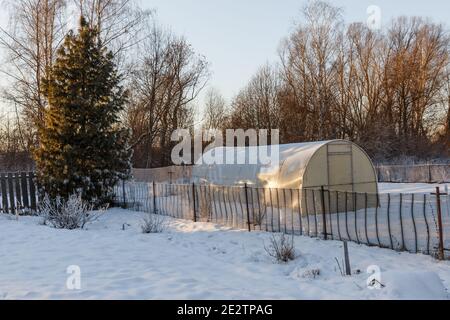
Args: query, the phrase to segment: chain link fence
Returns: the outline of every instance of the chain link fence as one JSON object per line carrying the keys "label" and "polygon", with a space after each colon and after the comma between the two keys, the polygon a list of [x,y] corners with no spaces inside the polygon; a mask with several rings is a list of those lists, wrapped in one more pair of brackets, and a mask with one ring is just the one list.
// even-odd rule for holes
{"label": "chain link fence", "polygon": [[421,165],[380,165],[376,167],[379,182],[409,183],[443,183],[450,182],[450,164],[425,164]]}

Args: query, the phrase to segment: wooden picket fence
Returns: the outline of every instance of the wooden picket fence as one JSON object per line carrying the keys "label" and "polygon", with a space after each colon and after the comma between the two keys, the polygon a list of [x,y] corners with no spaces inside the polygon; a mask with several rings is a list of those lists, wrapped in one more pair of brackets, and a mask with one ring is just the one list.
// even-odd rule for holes
{"label": "wooden picket fence", "polygon": [[5,213],[15,213],[18,211],[36,211],[38,200],[38,196],[34,172],[19,172],[17,173],[0,173],[0,189],[1,195],[0,210]]}

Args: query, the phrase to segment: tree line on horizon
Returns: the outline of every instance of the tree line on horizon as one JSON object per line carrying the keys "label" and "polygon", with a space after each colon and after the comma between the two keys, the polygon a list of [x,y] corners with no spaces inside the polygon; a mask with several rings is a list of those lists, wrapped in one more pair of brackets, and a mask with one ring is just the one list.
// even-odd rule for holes
{"label": "tree line on horizon", "polygon": [[341,9],[321,1],[314,1],[303,8],[301,22],[281,43],[279,50],[279,62],[262,66],[247,84],[228,105],[217,90],[212,90],[208,93],[206,113],[206,127],[214,127],[222,123],[221,128],[255,128],[280,129],[281,143],[335,139],[348,139],[363,146],[377,162],[404,161],[406,157],[414,161],[448,158],[450,147],[450,36],[445,26],[420,17],[401,17],[393,19],[383,30],[372,30],[364,23],[344,24]]}
{"label": "tree line on horizon", "polygon": [[302,10],[302,16],[292,33],[280,42],[279,61],[262,66],[243,89],[228,103],[221,95],[219,89],[208,89],[205,101],[199,101],[199,95],[208,85],[210,67],[207,58],[197,53],[187,40],[159,24],[153,11],[142,10],[134,0],[8,0],[9,28],[0,30],[0,43],[6,59],[0,68],[8,83],[2,92],[2,100],[14,111],[0,119],[0,152],[3,156],[2,161],[13,166],[27,157],[40,144],[39,125],[44,123],[44,116],[49,104],[44,88],[57,58],[57,53],[70,29],[70,18],[66,13],[70,8],[84,17],[89,27],[97,29],[99,44],[110,51],[120,74],[121,85],[127,93],[125,107],[120,113],[120,126],[130,131],[129,148],[133,150],[132,166],[144,168],[171,165],[171,151],[176,142],[171,141],[171,133],[178,128],[207,128],[280,129],[282,143],[322,140],[339,138],[351,140],[363,146],[376,161],[388,161],[404,157],[426,160],[448,157],[450,144],[450,75],[449,62],[450,38],[446,27],[423,18],[397,18],[382,30],[372,31],[363,23],[344,24],[341,9],[322,1],[309,2]]}

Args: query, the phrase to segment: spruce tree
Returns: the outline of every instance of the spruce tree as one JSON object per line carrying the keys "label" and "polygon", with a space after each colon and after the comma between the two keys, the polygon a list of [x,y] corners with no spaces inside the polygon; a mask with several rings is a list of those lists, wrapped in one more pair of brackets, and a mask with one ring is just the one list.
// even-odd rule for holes
{"label": "spruce tree", "polygon": [[78,33],[69,32],[57,54],[56,60],[49,72],[50,76],[48,81],[44,81],[44,94],[48,100],[49,105],[45,113],[45,121],[39,129],[39,146],[35,153],[38,180],[41,192],[47,194],[52,198],[59,196],[66,198],[73,193],[79,192],[85,200],[92,201],[99,204],[105,202],[111,194],[113,186],[121,179],[129,176],[131,151],[127,149],[128,132],[119,125],[119,112],[123,110],[127,95],[121,84],[121,78],[114,63],[113,54],[102,48],[97,31],[90,28],[82,16]]}

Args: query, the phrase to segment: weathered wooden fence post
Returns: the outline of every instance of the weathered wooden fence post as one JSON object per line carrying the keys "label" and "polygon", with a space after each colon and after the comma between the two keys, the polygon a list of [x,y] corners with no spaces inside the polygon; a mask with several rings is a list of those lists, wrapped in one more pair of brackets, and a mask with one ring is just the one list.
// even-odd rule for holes
{"label": "weathered wooden fence post", "polygon": [[29,208],[29,199],[27,181],[27,176],[26,172],[22,172],[20,173],[21,177],[21,184],[22,204],[25,210]]}
{"label": "weathered wooden fence post", "polygon": [[195,183],[192,183],[192,191],[193,207],[193,221],[196,222],[197,222],[196,207],[196,196]]}
{"label": "weathered wooden fence post", "polygon": [[322,214],[323,233],[324,240],[327,240],[328,236],[327,235],[327,228],[326,217],[325,198],[325,193],[324,186],[321,186],[321,196]]}
{"label": "weathered wooden fence post", "polygon": [[436,187],[436,193],[433,193],[433,195],[436,195],[437,212],[438,220],[438,225],[439,247],[438,258],[443,261],[445,257],[444,252],[443,228],[442,221],[442,215],[441,204],[440,195],[444,195],[446,193],[440,193],[440,187]]}
{"label": "weathered wooden fence post", "polygon": [[125,210],[127,206],[126,203],[126,193],[125,184],[125,180],[122,180],[122,185],[123,201],[123,207]]}
{"label": "weathered wooden fence post", "polygon": [[246,182],[244,187],[245,195],[246,205],[247,217],[248,231],[251,232],[251,228],[250,213],[249,207],[248,192],[248,186]]}
{"label": "weathered wooden fence post", "polygon": [[35,211],[37,208],[37,200],[35,176],[33,172],[19,172],[15,173],[0,173],[0,189],[1,193],[0,206],[2,212],[7,213],[17,213],[20,209]]}
{"label": "weathered wooden fence post", "polygon": [[7,183],[6,176],[3,172],[1,175],[1,182],[0,180],[2,199],[2,209],[4,213],[9,213],[9,209],[7,195]]}
{"label": "weathered wooden fence post", "polygon": [[36,186],[35,175],[33,172],[29,172],[28,177],[29,181],[30,193],[30,200],[31,210],[33,211],[37,210],[37,203]]}
{"label": "weathered wooden fence post", "polygon": [[16,203],[16,211],[22,209],[20,208],[24,206],[23,205],[21,192],[20,177],[20,173],[16,172],[14,176],[15,189],[16,195],[15,193]]}
{"label": "weathered wooden fence post", "polygon": [[153,213],[156,214],[158,213],[156,206],[156,186],[155,181],[152,181],[152,188],[153,204]]}
{"label": "weathered wooden fence post", "polygon": [[13,179],[13,175],[12,173],[8,173],[7,177],[8,183],[9,201],[10,206],[9,207],[11,213],[14,213],[15,211],[16,206],[16,202],[14,190]]}

